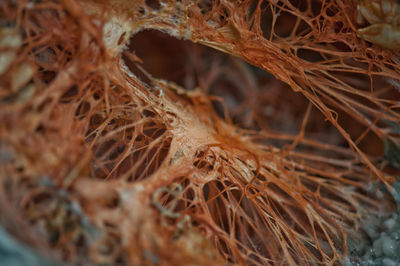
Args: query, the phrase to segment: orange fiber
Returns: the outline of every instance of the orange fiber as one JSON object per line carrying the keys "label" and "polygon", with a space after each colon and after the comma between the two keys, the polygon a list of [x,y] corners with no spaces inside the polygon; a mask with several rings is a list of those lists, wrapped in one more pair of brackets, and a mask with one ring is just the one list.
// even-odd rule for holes
{"label": "orange fiber", "polygon": [[[396,1],[286,0],[50,0],[46,1],[4,0],[0,5],[0,225],[19,241],[58,262],[98,265],[337,265],[346,258],[346,238],[354,237],[365,214],[391,210],[396,206],[389,194],[379,199],[368,190],[373,183],[383,183],[390,189],[397,170],[383,155],[383,141],[396,142],[398,138],[400,61],[397,51],[397,28],[393,26],[400,10]],[[368,26],[381,25],[381,31],[372,36]]]}

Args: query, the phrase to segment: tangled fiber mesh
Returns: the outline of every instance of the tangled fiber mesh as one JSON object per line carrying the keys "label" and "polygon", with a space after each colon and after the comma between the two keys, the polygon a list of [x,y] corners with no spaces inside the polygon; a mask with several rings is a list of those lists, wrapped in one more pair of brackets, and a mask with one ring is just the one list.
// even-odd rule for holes
{"label": "tangled fiber mesh", "polygon": [[[369,22],[357,22],[357,7],[388,4],[387,1],[296,0],[192,1],[89,0],[47,1],[8,0],[0,3],[0,172],[0,224],[16,238],[55,260],[79,264],[124,265],[204,265],[208,264],[291,265],[339,264],[346,254],[346,238],[353,235],[366,211],[390,210],[395,204],[388,195],[378,200],[367,191],[372,182],[381,182],[390,188],[398,161],[382,157],[383,142],[397,148],[397,135],[400,68],[398,53],[362,38],[360,31]],[[135,44],[135,35],[145,30],[156,30],[177,38],[210,47],[236,57],[228,59],[201,46],[191,50],[186,82],[199,81],[196,88],[188,91],[173,82],[153,76],[142,67],[146,62],[127,47]],[[292,93],[292,98],[279,94],[288,87],[304,96]],[[265,107],[275,105],[276,109],[268,114]],[[296,134],[289,123],[298,123]],[[265,70],[275,77],[263,75],[259,69]],[[258,68],[249,67],[243,60]]]}

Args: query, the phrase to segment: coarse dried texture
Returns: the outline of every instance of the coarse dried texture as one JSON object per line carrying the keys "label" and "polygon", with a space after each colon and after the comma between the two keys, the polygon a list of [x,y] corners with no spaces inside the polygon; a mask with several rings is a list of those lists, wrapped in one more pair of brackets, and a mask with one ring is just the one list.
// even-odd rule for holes
{"label": "coarse dried texture", "polygon": [[371,25],[358,30],[357,34],[362,38],[390,49],[396,50],[400,50],[400,5],[396,1],[386,0],[380,1],[362,0],[357,7],[358,15],[357,19],[359,24],[364,24],[366,19]]}
{"label": "coarse dried texture", "polygon": [[[356,23],[357,7],[365,2],[351,1],[273,1],[150,1],[151,5],[146,5],[147,2],[118,0],[102,2],[87,0],[83,3],[90,3],[88,10],[97,10],[97,13],[110,9],[111,22],[115,16],[125,28],[130,28],[132,33],[148,28],[160,30],[176,37],[186,39],[218,49],[243,59],[271,73],[278,79],[283,81],[306,96],[344,136],[350,145],[358,154],[362,162],[367,164],[386,183],[385,179],[357,146],[355,141],[346,134],[345,130],[337,121],[337,111],[345,112],[381,138],[387,137],[389,132],[383,129],[385,120],[397,122],[400,116],[393,110],[397,105],[392,92],[388,92],[389,84],[398,83],[399,78],[398,56],[394,51],[374,46],[370,46],[357,37],[357,28],[362,27]],[[397,6],[393,0],[391,5],[394,10]],[[398,33],[393,29],[392,36]],[[117,5],[124,8],[112,8]],[[391,12],[397,14],[397,9]]]}
{"label": "coarse dried texture", "polygon": [[[379,169],[379,160],[368,156],[356,145],[371,131],[381,138],[393,138],[394,130],[386,122],[398,123],[395,83],[400,79],[398,57],[394,52],[365,42],[357,38],[355,19],[357,2],[327,1],[75,1],[8,1],[1,5],[0,16],[1,34],[9,43],[0,46],[0,69],[1,123],[0,127],[1,213],[11,204],[17,212],[4,220],[23,218],[33,231],[46,239],[46,243],[34,244],[57,252],[59,260],[78,263],[127,265],[216,265],[225,263],[258,265],[279,264],[287,265],[332,264],[340,262],[346,249],[346,235],[356,228],[365,208],[377,211],[379,203],[391,205],[392,201],[386,197],[377,201],[366,193],[370,181],[377,177],[389,186],[390,176]],[[264,129],[245,129],[234,125],[214,111],[213,98],[206,92],[212,85],[188,92],[172,83],[149,76],[147,84],[129,70],[122,58],[122,50],[131,35],[145,29],[161,30],[171,35],[209,46],[236,56],[267,71],[307,97],[341,133],[351,148],[346,148],[305,138],[312,105],[306,108],[299,135],[279,134]],[[362,134],[355,141],[336,119],[335,109],[359,122]],[[23,241],[33,243],[29,235],[14,234]],[[141,59],[128,52],[127,57],[134,63]],[[250,77],[251,73],[238,62],[240,71]],[[281,140],[290,145],[272,145]]]}

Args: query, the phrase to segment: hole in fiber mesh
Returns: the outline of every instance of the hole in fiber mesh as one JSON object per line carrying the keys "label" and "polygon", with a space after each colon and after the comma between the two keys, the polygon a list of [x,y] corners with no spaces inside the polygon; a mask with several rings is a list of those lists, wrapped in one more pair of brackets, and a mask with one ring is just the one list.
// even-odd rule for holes
{"label": "hole in fiber mesh", "polygon": [[308,3],[309,3],[308,1],[298,0],[290,0],[289,2],[296,8],[301,11],[304,12],[309,8]]}
{"label": "hole in fiber mesh", "polygon": [[149,7],[153,9],[158,10],[160,7],[160,1],[158,0],[145,0],[145,4]]}
{"label": "hole in fiber mesh", "polygon": [[151,75],[155,78],[159,78],[174,82],[182,87],[186,89],[193,89],[199,85],[197,79],[194,66],[191,62],[191,54],[196,53],[195,49],[201,47],[188,41],[179,40],[164,33],[157,31],[145,30],[133,36],[128,47],[130,51],[134,52],[143,62],[142,64],[133,62],[124,55],[124,60],[131,71],[141,79],[144,83],[150,83],[151,81],[146,75],[140,72],[138,66],[143,68]]}
{"label": "hole in fiber mesh", "polygon": [[323,58],[319,52],[310,49],[306,49],[300,48],[302,49],[298,49],[296,54],[297,56],[298,57],[309,62],[318,62],[323,60]]}
{"label": "hole in fiber mesh", "polygon": [[72,101],[78,94],[78,87],[75,85],[64,92],[60,98],[60,103],[68,103]]}
{"label": "hole in fiber mesh", "polygon": [[[223,105],[227,107],[227,114],[237,126],[248,129],[260,129],[260,128],[294,134],[298,132],[308,101],[298,93],[294,93],[288,86],[265,71],[250,65],[242,60],[207,47],[178,39],[161,32],[152,30],[145,30],[133,36],[128,47],[130,51],[142,60],[142,64],[133,62],[126,55],[124,58],[130,70],[144,82],[151,85],[151,80],[139,70],[139,66],[156,78],[161,78],[175,83],[188,90],[199,88],[204,92],[222,100],[223,104],[213,100],[213,108],[221,118],[225,119]],[[264,12],[268,12],[269,8],[263,6]],[[144,113],[145,116],[152,116]]]}
{"label": "hole in fiber mesh", "polygon": [[[293,15],[295,14],[299,14],[299,12],[304,12],[313,16],[315,15],[311,13],[315,13],[319,14],[321,7],[319,3],[313,3],[317,1],[308,2],[304,1],[292,0],[291,5],[275,4],[269,3],[268,5],[266,0],[261,6],[261,23],[260,25],[263,32],[263,36],[267,39],[273,39],[273,37],[279,37],[283,38],[288,37],[292,34],[296,36],[303,36],[307,34],[312,30],[310,25],[300,18],[300,15]],[[271,35],[274,33],[274,36]]]}
{"label": "hole in fiber mesh", "polygon": [[295,32],[295,26],[298,19],[298,17],[288,12],[281,12],[278,18],[277,19],[274,29],[276,36],[281,37],[288,37],[294,30]]}
{"label": "hole in fiber mesh", "polygon": [[200,8],[202,15],[206,15],[209,14],[212,10],[215,4],[214,1],[210,0],[200,0],[199,2],[198,0],[197,6]]}
{"label": "hole in fiber mesh", "polygon": [[85,101],[81,102],[76,110],[75,115],[77,118],[81,119],[85,118],[88,113],[89,113],[91,106],[89,102]]}

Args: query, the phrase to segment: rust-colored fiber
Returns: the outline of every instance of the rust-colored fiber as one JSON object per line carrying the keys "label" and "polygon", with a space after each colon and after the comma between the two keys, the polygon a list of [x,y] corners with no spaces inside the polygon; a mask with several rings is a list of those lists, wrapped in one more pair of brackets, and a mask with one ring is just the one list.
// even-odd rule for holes
{"label": "rust-colored fiber", "polygon": [[[395,162],[383,158],[383,141],[396,143],[400,116],[398,111],[400,64],[396,43],[385,42],[385,46],[359,29],[368,27],[372,20],[359,20],[360,8],[372,11],[390,6],[398,18],[396,1],[291,0],[89,0],[48,1],[4,0],[0,5],[0,224],[17,239],[58,262],[94,265],[335,265],[346,259],[346,237],[354,237],[364,214],[392,209],[395,203],[387,194],[378,200],[369,190],[372,183],[381,183],[389,187],[397,172]],[[397,20],[385,20],[383,14],[378,24],[391,36],[398,34]]]}

